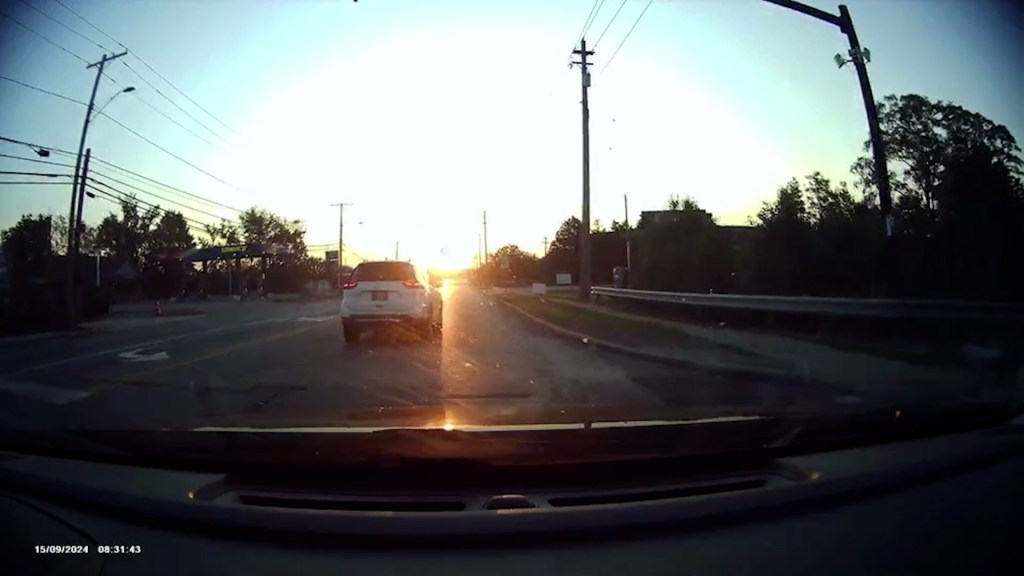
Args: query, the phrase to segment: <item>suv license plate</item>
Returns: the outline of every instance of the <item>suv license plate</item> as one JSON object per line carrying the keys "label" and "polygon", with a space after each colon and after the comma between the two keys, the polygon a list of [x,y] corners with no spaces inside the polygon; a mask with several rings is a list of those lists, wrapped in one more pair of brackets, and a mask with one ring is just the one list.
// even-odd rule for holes
{"label": "suv license plate", "polygon": [[385,301],[388,299],[388,295],[386,291],[373,291],[371,297],[372,301]]}

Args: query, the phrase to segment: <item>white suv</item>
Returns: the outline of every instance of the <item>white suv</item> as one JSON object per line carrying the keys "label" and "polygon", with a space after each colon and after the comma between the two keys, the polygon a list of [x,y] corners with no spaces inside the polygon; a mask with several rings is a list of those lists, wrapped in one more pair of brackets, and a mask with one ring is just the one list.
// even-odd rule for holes
{"label": "white suv", "polygon": [[438,285],[408,262],[392,261],[375,261],[360,263],[353,271],[349,280],[344,283],[341,312],[345,342],[356,343],[363,329],[372,329],[399,324],[410,326],[420,337],[429,338],[439,333],[442,323],[442,299]]}

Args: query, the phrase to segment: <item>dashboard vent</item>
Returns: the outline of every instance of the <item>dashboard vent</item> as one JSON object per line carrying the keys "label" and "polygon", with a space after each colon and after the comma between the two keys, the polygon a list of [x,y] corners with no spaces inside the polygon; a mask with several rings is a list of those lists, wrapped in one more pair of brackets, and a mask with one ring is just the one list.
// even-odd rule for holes
{"label": "dashboard vent", "polygon": [[456,500],[352,499],[341,499],[322,497],[305,497],[256,494],[241,494],[238,500],[244,505],[298,509],[382,512],[456,512],[465,510],[467,504]]}
{"label": "dashboard vent", "polygon": [[649,490],[592,494],[576,496],[562,496],[548,499],[550,506],[559,507],[616,504],[649,501],[653,501],[724,493],[761,488],[767,483],[764,479],[749,479],[729,482]]}

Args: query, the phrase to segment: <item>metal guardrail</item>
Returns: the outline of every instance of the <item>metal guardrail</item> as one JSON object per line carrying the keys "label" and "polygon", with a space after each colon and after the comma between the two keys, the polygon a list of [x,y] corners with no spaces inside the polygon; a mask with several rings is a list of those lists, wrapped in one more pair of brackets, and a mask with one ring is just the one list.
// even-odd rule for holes
{"label": "metal guardrail", "polygon": [[651,302],[658,302],[698,307],[725,308],[767,312],[884,318],[1017,321],[1024,320],[1024,306],[1009,304],[961,301],[839,298],[684,293],[628,289],[605,287],[592,287],[591,293],[597,296]]}

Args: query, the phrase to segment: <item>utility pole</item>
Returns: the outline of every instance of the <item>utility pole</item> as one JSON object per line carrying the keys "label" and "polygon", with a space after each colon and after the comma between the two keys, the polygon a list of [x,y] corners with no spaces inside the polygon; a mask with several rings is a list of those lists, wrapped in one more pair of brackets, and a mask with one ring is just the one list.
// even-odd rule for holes
{"label": "utility pole", "polygon": [[586,49],[586,40],[582,39],[579,50],[574,50],[573,54],[578,55],[581,59],[572,63],[579,66],[581,71],[582,111],[582,131],[583,161],[582,165],[583,185],[583,190],[581,224],[579,234],[579,299],[585,301],[589,300],[591,279],[590,260],[591,247],[590,242],[590,184],[589,161],[589,115],[588,92],[591,82],[591,78],[588,69],[589,63],[587,58],[595,53]]}
{"label": "utility pole", "polygon": [[478,268],[482,267],[483,263],[482,256],[482,234],[478,234],[478,243],[477,266]]}
{"label": "utility pole", "polygon": [[626,256],[627,270],[629,270],[631,266],[631,229],[629,223],[628,200],[628,195],[624,194],[624,209],[625,215],[626,237]]}
{"label": "utility pole", "polygon": [[395,248],[395,261],[399,261],[399,241],[396,241]]}
{"label": "utility pole", "polygon": [[487,264],[488,260],[487,231],[487,216],[485,210],[483,213],[483,255],[484,259],[482,263]]}
{"label": "utility pole", "polygon": [[69,246],[69,251],[76,261],[80,250],[81,229],[83,216],[83,209],[91,155],[91,148],[87,148],[85,153],[81,172],[80,183],[77,198],[77,203],[75,220],[71,224],[74,228],[74,232],[72,236],[74,240],[73,246]]}
{"label": "utility pole", "polygon": [[548,238],[546,235],[543,240],[544,249],[543,251],[543,255],[546,256],[548,252]]}
{"label": "utility pole", "polygon": [[96,76],[87,108],[80,139],[73,176],[73,184],[71,193],[69,215],[68,220],[69,224],[66,275],[66,285],[67,329],[71,330],[75,328],[74,283],[74,272],[76,255],[72,253],[72,247],[75,243],[76,230],[74,225],[76,218],[76,198],[79,191],[80,173],[87,134],[101,77],[106,63],[127,55],[127,50],[121,53],[108,56],[105,53],[99,61],[88,65],[86,69],[97,68]]}
{"label": "utility pole", "polygon": [[338,270],[337,274],[338,288],[340,289],[342,285],[343,271],[342,269],[343,265],[343,210],[345,206],[351,206],[351,203],[332,203],[331,207],[339,207],[339,230],[338,253]]}

